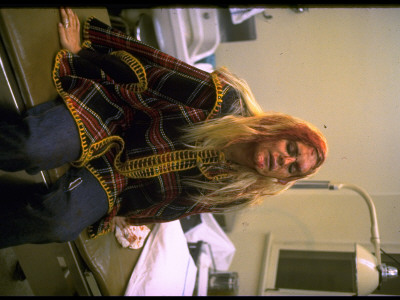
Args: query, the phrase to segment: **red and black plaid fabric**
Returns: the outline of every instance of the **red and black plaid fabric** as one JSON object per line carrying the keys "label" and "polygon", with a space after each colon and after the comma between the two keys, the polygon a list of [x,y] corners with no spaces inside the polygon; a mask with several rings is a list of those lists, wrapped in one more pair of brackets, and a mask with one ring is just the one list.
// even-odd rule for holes
{"label": "red and black plaid fabric", "polygon": [[[197,192],[182,184],[182,179],[188,176],[202,176],[197,168],[186,171],[167,173],[154,178],[144,179],[131,179],[117,173],[113,165],[119,138],[124,139],[125,145],[122,159],[125,160],[185,149],[181,140],[182,128],[204,120],[213,113],[212,117],[217,117],[227,113],[238,100],[238,93],[222,79],[223,99],[222,105],[217,111],[213,110],[216,105],[216,88],[210,74],[187,64],[116,30],[94,18],[89,18],[84,27],[85,46],[92,50],[107,54],[120,53],[124,51],[128,54],[122,60],[137,71],[132,73],[131,84],[118,84],[101,69],[76,55],[64,50],[58,53],[53,76],[58,90],[74,117],[80,131],[82,147],[81,162],[91,150],[92,159],[84,164],[100,182],[107,193],[109,202],[109,214],[89,228],[89,233],[92,237],[109,232],[111,219],[117,214],[129,217],[130,222],[137,225],[176,220],[188,215],[211,211],[209,207],[189,201],[188,195]],[[141,90],[140,84],[144,79],[147,86]],[[140,68],[132,62],[133,58],[138,59]],[[91,145],[99,145],[96,149],[92,150]],[[113,137],[117,137],[113,144]]]}

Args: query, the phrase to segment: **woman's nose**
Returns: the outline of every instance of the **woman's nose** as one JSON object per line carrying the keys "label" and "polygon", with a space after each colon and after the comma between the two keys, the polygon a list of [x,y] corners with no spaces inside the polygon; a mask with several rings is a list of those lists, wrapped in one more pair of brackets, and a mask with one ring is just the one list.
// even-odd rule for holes
{"label": "woman's nose", "polygon": [[285,166],[294,162],[296,159],[295,157],[287,156],[281,156],[281,165],[284,166]]}

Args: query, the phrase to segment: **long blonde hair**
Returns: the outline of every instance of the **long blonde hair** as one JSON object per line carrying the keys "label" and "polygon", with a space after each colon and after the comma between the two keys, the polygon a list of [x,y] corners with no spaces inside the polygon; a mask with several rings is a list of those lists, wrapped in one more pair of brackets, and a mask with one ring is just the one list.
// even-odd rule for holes
{"label": "long blonde hair", "polygon": [[186,144],[196,146],[190,146],[195,150],[201,151],[210,149],[221,150],[235,143],[264,141],[268,140],[272,141],[287,139],[300,141],[315,148],[318,154],[317,164],[310,172],[300,177],[289,178],[289,182],[285,184],[280,183],[276,178],[266,177],[251,169],[235,164],[229,164],[229,177],[216,181],[203,181],[195,179],[185,179],[186,183],[203,191],[198,195],[193,195],[194,201],[210,205],[216,211],[225,211],[239,208],[259,203],[264,196],[275,195],[291,187],[297,179],[307,177],[316,172],[324,161],[328,151],[325,137],[315,126],[303,120],[281,113],[264,113],[260,107],[246,82],[231,73],[225,68],[221,68],[217,71],[239,92],[249,112],[249,116],[231,115],[209,120],[206,122],[198,123],[186,130],[183,139]]}

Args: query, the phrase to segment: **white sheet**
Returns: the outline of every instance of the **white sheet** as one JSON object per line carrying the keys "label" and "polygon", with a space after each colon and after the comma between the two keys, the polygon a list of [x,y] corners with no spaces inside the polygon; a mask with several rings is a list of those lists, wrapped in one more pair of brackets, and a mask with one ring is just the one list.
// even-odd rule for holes
{"label": "white sheet", "polygon": [[266,10],[265,9],[259,8],[231,8],[228,10],[230,10],[232,22],[234,24],[239,24],[252,17],[253,16],[262,12]]}
{"label": "white sheet", "polygon": [[189,242],[195,243],[199,241],[203,241],[207,243],[211,246],[213,256],[215,263],[216,269],[220,271],[224,271],[228,270],[233,259],[236,249],[234,245],[226,234],[219,225],[213,216],[209,212],[201,214],[202,223],[191,229],[185,233],[186,238],[188,243]]}
{"label": "white sheet", "polygon": [[179,221],[175,221],[166,223],[156,224],[149,236],[138,261],[134,269],[126,290],[125,296],[192,296],[194,289],[196,278],[197,269],[188,249],[187,241]]}

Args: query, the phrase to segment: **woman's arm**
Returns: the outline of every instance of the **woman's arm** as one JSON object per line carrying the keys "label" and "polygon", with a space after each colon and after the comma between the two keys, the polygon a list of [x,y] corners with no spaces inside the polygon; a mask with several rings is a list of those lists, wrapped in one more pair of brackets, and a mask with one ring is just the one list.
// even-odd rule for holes
{"label": "woman's arm", "polygon": [[137,82],[137,78],[134,72],[124,63],[118,58],[114,56],[96,52],[86,49],[81,49],[80,24],[78,16],[71,9],[67,8],[68,9],[61,8],[60,11],[62,22],[58,24],[59,33],[61,46],[73,53],[78,55],[94,64],[104,70],[105,73],[119,83],[130,83]]}
{"label": "woman's arm", "polygon": [[133,83],[138,82],[137,76],[130,67],[121,61],[118,57],[93,51],[88,49],[81,49],[77,54],[81,57],[91,62],[102,69],[103,71],[117,82],[120,83]]}

